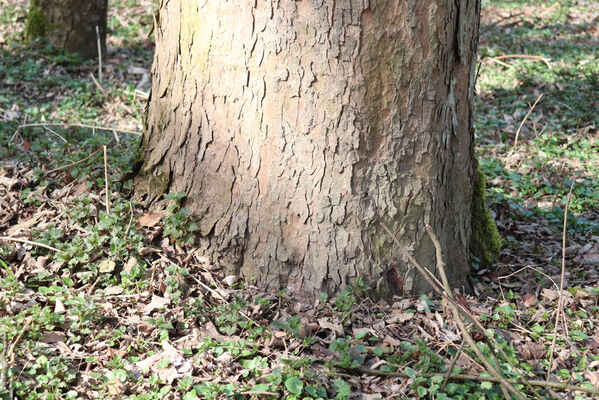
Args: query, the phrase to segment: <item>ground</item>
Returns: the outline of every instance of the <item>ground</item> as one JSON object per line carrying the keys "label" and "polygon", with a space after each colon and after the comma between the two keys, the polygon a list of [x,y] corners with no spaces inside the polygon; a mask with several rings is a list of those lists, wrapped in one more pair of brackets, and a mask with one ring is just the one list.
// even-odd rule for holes
{"label": "ground", "polygon": [[[449,303],[435,295],[375,302],[360,296],[366,289],[359,284],[330,298],[324,295],[310,304],[299,304],[284,293],[264,293],[235,276],[227,276],[200,256],[192,243],[196,227],[177,193],[168,194],[163,211],[147,213],[129,200],[130,181],[149,82],[153,1],[111,0],[108,49],[100,81],[97,62],[83,62],[36,42],[24,42],[27,1],[3,0],[0,15],[0,319],[0,385],[4,398],[33,399],[184,399],[209,398],[364,399],[419,398],[452,399],[506,398],[479,355],[465,342]],[[495,353],[503,375],[528,397],[594,398],[599,384],[599,146],[598,121],[599,58],[598,3],[590,1],[485,1],[483,7],[476,107],[477,156],[487,179],[487,199],[504,245],[495,264],[488,266],[474,262],[475,296],[458,296],[458,300],[486,331],[468,328],[484,358],[496,365]],[[564,231],[564,209],[569,209]],[[47,124],[19,128],[28,123]]]}

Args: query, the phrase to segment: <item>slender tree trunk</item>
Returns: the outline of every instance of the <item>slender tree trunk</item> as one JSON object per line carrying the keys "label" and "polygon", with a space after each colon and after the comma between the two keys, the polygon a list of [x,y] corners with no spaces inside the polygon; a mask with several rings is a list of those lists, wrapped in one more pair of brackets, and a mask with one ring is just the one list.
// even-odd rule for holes
{"label": "slender tree trunk", "polygon": [[186,192],[189,206],[200,221],[203,251],[228,269],[271,289],[283,288],[306,298],[322,291],[333,292],[360,278],[383,295],[424,292],[430,288],[401,255],[380,224],[388,224],[418,261],[434,271],[434,247],[425,230],[425,223],[433,226],[442,243],[454,286],[469,287],[469,249],[474,169],[473,158],[472,103],[480,5],[478,0],[301,0],[259,1],[191,0],[162,0],[155,30],[157,44],[153,68],[153,84],[141,154],[142,166],[135,185],[138,198],[151,204],[165,192]]}
{"label": "slender tree trunk", "polygon": [[85,59],[94,58],[98,56],[97,36],[96,27],[98,28],[103,54],[105,54],[106,38],[107,10],[108,0],[32,0],[30,6],[26,29],[26,33],[29,38],[46,37],[54,47],[77,53]]}

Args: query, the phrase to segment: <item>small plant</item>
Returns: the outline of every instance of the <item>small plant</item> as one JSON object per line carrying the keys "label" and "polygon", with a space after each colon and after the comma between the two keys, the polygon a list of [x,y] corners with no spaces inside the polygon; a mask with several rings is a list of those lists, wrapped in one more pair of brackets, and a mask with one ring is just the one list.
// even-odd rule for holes
{"label": "small plant", "polygon": [[191,213],[189,209],[181,207],[185,195],[181,192],[164,195],[165,200],[169,201],[169,204],[166,210],[168,214],[163,220],[164,224],[164,236],[171,238],[173,241],[185,244],[193,244],[195,240],[194,233],[198,231],[199,227],[195,222],[191,220]]}

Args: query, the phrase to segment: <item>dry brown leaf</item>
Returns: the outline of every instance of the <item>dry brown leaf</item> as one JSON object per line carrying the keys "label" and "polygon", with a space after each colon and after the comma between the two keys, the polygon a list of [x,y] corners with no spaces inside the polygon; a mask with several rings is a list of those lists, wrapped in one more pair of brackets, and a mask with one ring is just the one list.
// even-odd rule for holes
{"label": "dry brown leaf", "polygon": [[538,300],[534,294],[528,292],[523,295],[523,305],[527,308],[529,308],[537,303]]}
{"label": "dry brown leaf", "polygon": [[319,323],[320,328],[332,331],[333,332],[338,336],[343,336],[344,332],[342,324],[338,321],[333,322],[329,321],[327,317],[323,317],[318,320],[318,325]]}
{"label": "dry brown leaf", "polygon": [[51,344],[51,343],[64,342],[65,338],[65,334],[63,332],[51,331],[44,331],[41,340],[41,342]]}
{"label": "dry brown leaf", "polygon": [[147,314],[151,313],[152,311],[156,309],[161,308],[169,304],[170,304],[170,300],[161,296],[153,295],[150,303],[145,306],[143,310],[144,313]]}
{"label": "dry brown leaf", "polygon": [[149,228],[153,227],[160,222],[163,217],[163,214],[159,212],[150,212],[152,213],[147,213],[143,215],[139,218],[138,222],[141,227],[149,227]]}
{"label": "dry brown leaf", "polygon": [[538,360],[544,358],[547,352],[544,345],[542,344],[529,342],[522,345],[517,348],[519,352],[526,361],[534,360]]}

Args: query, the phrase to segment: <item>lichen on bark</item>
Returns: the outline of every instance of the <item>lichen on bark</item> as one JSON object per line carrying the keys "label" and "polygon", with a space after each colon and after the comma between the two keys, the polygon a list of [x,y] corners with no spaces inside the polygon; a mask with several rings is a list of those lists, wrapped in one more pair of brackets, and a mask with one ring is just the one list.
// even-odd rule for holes
{"label": "lichen on bark", "polygon": [[486,203],[486,177],[478,165],[475,178],[473,194],[472,230],[471,245],[471,254],[484,266],[490,266],[496,259],[502,245],[502,239],[498,232],[496,224],[492,215]]}

